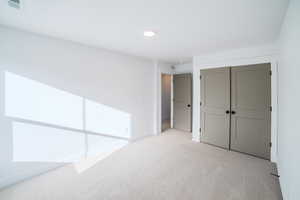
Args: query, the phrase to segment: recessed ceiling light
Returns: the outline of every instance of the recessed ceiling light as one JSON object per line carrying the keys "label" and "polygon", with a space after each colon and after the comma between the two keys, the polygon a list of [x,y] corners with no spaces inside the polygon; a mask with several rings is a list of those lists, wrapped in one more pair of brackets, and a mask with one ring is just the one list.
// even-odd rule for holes
{"label": "recessed ceiling light", "polygon": [[152,31],[144,31],[144,36],[147,37],[152,37],[156,35],[156,33]]}

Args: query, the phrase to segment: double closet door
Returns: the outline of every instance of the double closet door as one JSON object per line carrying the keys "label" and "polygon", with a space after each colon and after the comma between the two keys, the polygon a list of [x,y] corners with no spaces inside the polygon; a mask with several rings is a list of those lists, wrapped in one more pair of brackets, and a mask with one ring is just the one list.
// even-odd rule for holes
{"label": "double closet door", "polygon": [[201,70],[201,141],[210,144],[224,148],[257,156],[266,159],[270,159],[271,121],[271,78],[270,73],[271,67],[269,63],[267,64],[260,64],[248,66],[229,67]]}

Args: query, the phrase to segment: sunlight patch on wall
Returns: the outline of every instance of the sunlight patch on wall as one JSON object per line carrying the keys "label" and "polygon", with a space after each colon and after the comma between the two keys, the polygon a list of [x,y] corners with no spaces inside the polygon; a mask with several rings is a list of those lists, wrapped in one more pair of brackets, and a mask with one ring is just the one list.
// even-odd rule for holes
{"label": "sunlight patch on wall", "polygon": [[9,72],[5,72],[5,115],[11,117],[19,118],[29,120],[66,127],[78,129],[83,129],[83,124],[82,118],[83,112],[82,108],[83,102],[83,98],[38,82]]}
{"label": "sunlight patch on wall", "polygon": [[131,130],[130,129],[131,121],[130,116],[129,114],[107,106],[89,100],[85,100],[86,122],[86,130],[89,131],[99,133],[109,133],[109,135],[130,138],[130,134]]}
{"label": "sunlight patch on wall", "polygon": [[18,162],[51,162],[66,163],[79,161],[83,157],[85,152],[85,137],[84,133],[76,132],[44,126],[34,125],[26,123],[17,122],[13,122],[12,126],[13,130],[13,161]]}
{"label": "sunlight patch on wall", "polygon": [[66,163],[72,163],[84,160],[77,166],[80,172],[84,171],[112,153],[128,144],[128,141],[131,136],[131,114],[122,111],[84,98],[52,87],[24,77],[9,72],[5,72],[5,115],[12,118],[13,158],[13,162],[43,162]]}
{"label": "sunlight patch on wall", "polygon": [[[131,114],[122,111],[72,94],[49,86],[38,82],[9,72],[5,72],[5,115],[9,117],[28,120],[35,122],[40,122],[51,125],[55,125],[79,130],[125,138],[131,138]],[[85,123],[85,129],[83,126]]]}

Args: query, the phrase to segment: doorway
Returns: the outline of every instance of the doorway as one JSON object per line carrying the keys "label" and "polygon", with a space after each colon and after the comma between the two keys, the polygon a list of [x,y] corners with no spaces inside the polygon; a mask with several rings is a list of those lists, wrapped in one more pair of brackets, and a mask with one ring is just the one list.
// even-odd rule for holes
{"label": "doorway", "polygon": [[172,88],[171,87],[172,79],[172,75],[164,74],[162,74],[161,77],[161,131],[163,132],[168,129],[171,128],[171,92]]}
{"label": "doorway", "polygon": [[173,124],[174,128],[180,130],[188,132],[191,132],[192,128],[192,74],[188,73],[189,74],[177,74],[173,75],[173,107]]}
{"label": "doorway", "polygon": [[201,83],[201,134],[203,142],[224,148],[252,155],[270,160],[271,138],[271,77],[270,75],[271,65],[268,63],[248,66],[241,66],[202,70],[200,71],[201,77],[200,81]]}

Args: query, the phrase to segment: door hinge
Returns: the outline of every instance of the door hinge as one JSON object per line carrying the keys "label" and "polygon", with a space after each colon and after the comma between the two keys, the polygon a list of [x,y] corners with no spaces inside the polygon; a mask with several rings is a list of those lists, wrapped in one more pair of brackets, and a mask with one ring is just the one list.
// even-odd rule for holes
{"label": "door hinge", "polygon": [[201,128],[199,128],[199,132],[201,133]]}
{"label": "door hinge", "polygon": [[271,143],[270,141],[269,146],[272,147],[272,142]]}
{"label": "door hinge", "polygon": [[272,74],[272,71],[270,69],[269,73],[271,77]]}
{"label": "door hinge", "polygon": [[202,79],[202,75],[200,75],[200,81]]}
{"label": "door hinge", "polygon": [[272,106],[270,106],[270,110],[272,113]]}
{"label": "door hinge", "polygon": [[200,102],[200,106],[202,106],[202,102]]}

